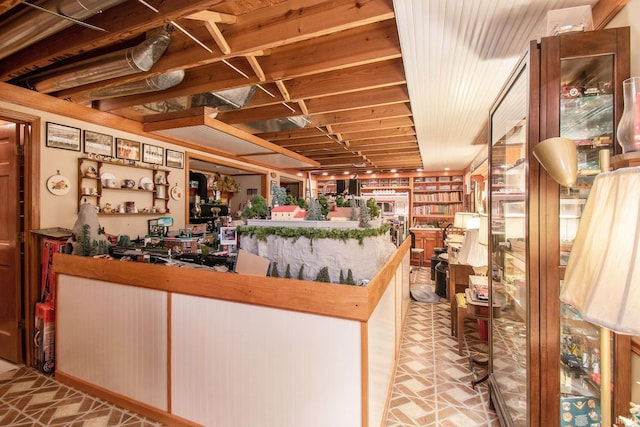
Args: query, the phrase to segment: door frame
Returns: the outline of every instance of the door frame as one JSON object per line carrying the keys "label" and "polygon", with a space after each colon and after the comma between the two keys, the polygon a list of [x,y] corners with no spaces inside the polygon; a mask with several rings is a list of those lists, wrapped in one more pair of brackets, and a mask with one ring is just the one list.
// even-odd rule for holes
{"label": "door frame", "polygon": [[30,231],[40,229],[40,161],[41,127],[42,121],[40,117],[0,107],[0,119],[19,124],[30,124],[31,136],[25,140],[23,150],[24,172],[24,191],[23,195],[24,209],[24,234],[23,241],[24,255],[21,280],[22,308],[24,327],[21,331],[22,362],[28,366],[32,366],[34,359],[34,350],[31,344],[35,331],[34,322],[35,312],[35,304],[38,300],[40,277],[40,263],[39,256],[40,250],[37,246],[37,242]]}

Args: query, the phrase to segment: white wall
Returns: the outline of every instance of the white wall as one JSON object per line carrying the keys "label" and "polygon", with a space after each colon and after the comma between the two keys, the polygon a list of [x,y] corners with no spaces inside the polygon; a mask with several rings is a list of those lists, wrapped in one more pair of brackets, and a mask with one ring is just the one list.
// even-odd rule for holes
{"label": "white wall", "polygon": [[[145,137],[71,118],[9,103],[0,100],[0,108],[40,117],[42,126],[40,131],[42,141],[33,141],[41,147],[40,184],[41,228],[60,227],[72,229],[77,217],[77,188],[78,184],[77,159],[86,155],[82,152],[46,147],[46,123],[51,122],[110,135],[115,138],[123,138],[186,153],[186,148],[149,137]],[[126,234],[134,237],[147,235],[147,220],[156,217],[151,215],[139,216],[100,216],[100,223],[108,234]],[[184,228],[185,222],[185,214],[188,204],[187,178],[188,168],[186,164],[184,169],[170,168],[169,182],[171,186],[176,185],[183,189],[183,199],[178,201],[170,199],[168,207],[174,220],[174,229]],[[70,179],[71,189],[66,195],[57,196],[49,192],[46,187],[47,178],[58,173]],[[232,200],[232,209],[236,210],[240,203],[246,199],[246,188],[261,188],[260,176],[248,177],[249,182],[244,182],[243,178],[239,179],[241,187],[245,189],[243,193],[238,193]],[[214,161],[220,157],[196,150],[187,150]],[[251,165],[253,169],[261,170],[268,175],[272,170]],[[142,207],[146,206],[148,198],[140,201]],[[225,158],[224,162],[243,164]],[[118,179],[127,178],[119,175]]]}
{"label": "white wall", "polygon": [[630,72],[631,76],[640,76],[640,0],[629,0],[625,6],[607,26],[607,28],[614,28],[627,26],[631,27],[631,68]]}

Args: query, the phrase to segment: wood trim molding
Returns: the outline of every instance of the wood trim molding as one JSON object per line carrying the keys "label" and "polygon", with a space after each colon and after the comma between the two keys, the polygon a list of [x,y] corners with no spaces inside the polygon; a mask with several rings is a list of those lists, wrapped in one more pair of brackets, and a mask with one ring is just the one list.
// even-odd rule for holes
{"label": "wood trim molding", "polygon": [[54,255],[54,269],[56,273],[177,293],[192,295],[316,314],[366,322],[370,317],[404,256],[410,250],[410,239],[407,239],[378,272],[366,287],[315,282],[292,279],[253,276],[131,262],[123,262],[62,254],[58,253]]}
{"label": "wood trim molding", "polygon": [[603,29],[629,1],[627,0],[599,0],[592,8],[592,16],[594,29]]}

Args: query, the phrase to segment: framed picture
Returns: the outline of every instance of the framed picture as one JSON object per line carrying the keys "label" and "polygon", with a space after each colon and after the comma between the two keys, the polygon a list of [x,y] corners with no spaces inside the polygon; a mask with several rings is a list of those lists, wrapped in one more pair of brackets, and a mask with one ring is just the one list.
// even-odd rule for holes
{"label": "framed picture", "polygon": [[184,153],[167,149],[166,152],[166,166],[176,168],[180,168],[180,169],[184,168]]}
{"label": "framed picture", "polygon": [[143,162],[158,165],[163,165],[164,159],[164,148],[148,144],[143,144],[143,148],[142,159]]}
{"label": "framed picture", "polygon": [[113,154],[113,136],[91,131],[85,129],[84,134],[84,152],[102,155],[111,157]]}
{"label": "framed picture", "polygon": [[237,243],[236,227],[220,227],[220,245],[236,245]]}
{"label": "framed picture", "polygon": [[140,149],[141,143],[139,142],[129,140],[120,138],[116,138],[116,157],[120,159],[124,159],[138,161],[140,160]]}
{"label": "framed picture", "polygon": [[50,122],[46,122],[46,146],[48,147],[64,149],[75,151],[81,151],[81,130],[78,128],[58,124]]}

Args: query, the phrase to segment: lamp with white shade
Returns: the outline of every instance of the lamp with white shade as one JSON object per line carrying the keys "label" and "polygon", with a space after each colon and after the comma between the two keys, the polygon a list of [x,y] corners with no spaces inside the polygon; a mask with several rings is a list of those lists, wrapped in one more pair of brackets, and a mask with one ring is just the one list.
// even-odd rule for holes
{"label": "lamp with white shade", "polygon": [[599,174],[596,178],[585,206],[569,258],[563,285],[561,289],[560,300],[576,309],[583,319],[601,327],[600,371],[601,391],[601,418],[605,426],[611,418],[611,367],[610,330],[621,334],[640,335],[640,167],[632,167]]}
{"label": "lamp with white shade", "polygon": [[477,216],[479,217],[468,224],[474,228],[467,228],[464,240],[458,256],[458,263],[472,266],[475,274],[482,275],[486,274],[488,263],[488,250],[487,246],[488,234],[488,216],[485,214]]}

